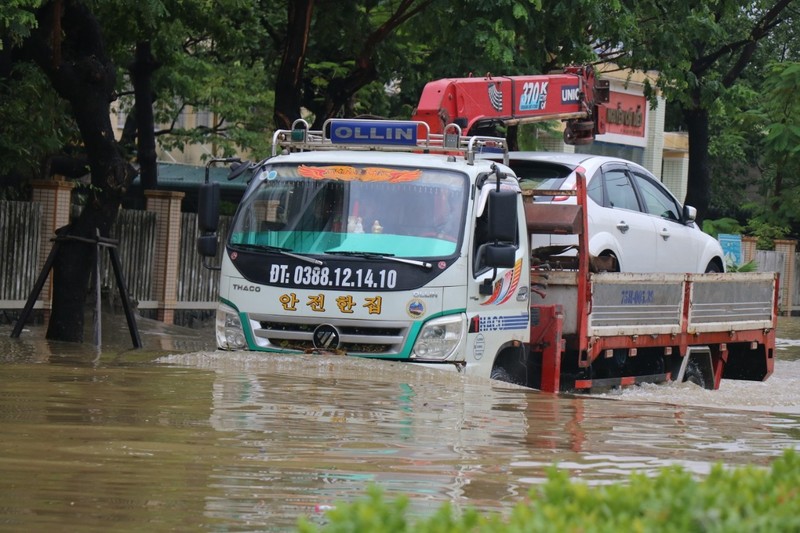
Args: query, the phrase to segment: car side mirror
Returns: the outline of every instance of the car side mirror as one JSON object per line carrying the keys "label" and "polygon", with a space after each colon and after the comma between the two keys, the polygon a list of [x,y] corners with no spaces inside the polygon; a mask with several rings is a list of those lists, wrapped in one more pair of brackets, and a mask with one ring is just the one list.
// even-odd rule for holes
{"label": "car side mirror", "polygon": [[697,213],[697,209],[691,206],[685,205],[683,207],[683,216],[684,222],[695,222]]}

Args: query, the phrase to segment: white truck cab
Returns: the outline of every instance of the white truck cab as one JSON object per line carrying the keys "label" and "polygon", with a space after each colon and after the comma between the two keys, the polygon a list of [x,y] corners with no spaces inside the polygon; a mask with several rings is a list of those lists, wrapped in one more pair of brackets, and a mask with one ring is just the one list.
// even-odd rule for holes
{"label": "white truck cab", "polygon": [[[456,125],[441,135],[429,133],[426,123],[399,121],[329,120],[322,131],[312,131],[300,120],[291,131],[276,131],[272,157],[252,166],[253,175],[224,240],[216,330],[217,343],[220,349],[291,353],[327,352],[436,365],[489,376],[496,357],[518,354],[529,336],[529,260],[524,213],[517,180],[506,165],[475,157],[479,152],[496,151],[508,155],[504,138],[462,137]],[[199,250],[208,257],[216,254],[216,213],[213,205],[205,212],[201,206]]]}

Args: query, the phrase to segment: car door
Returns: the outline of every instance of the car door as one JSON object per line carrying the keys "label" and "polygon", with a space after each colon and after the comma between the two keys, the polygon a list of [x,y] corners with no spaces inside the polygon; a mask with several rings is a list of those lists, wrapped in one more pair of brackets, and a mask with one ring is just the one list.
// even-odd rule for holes
{"label": "car door", "polygon": [[698,272],[700,255],[702,251],[697,229],[690,225],[686,225],[682,219],[682,208],[675,198],[652,176],[637,170],[632,172],[637,187],[645,210],[649,215],[655,227],[654,231],[658,236],[656,240],[656,254],[659,271],[664,272]]}
{"label": "car door", "polygon": [[626,167],[618,164],[606,164],[599,169],[600,177],[603,183],[602,204],[598,199],[597,191],[591,180],[588,188],[590,196],[597,205],[594,209],[589,209],[591,244],[592,253],[603,252],[600,248],[615,247],[622,272],[653,272],[656,267],[656,236],[654,232],[654,224],[650,216],[642,212],[634,184]]}

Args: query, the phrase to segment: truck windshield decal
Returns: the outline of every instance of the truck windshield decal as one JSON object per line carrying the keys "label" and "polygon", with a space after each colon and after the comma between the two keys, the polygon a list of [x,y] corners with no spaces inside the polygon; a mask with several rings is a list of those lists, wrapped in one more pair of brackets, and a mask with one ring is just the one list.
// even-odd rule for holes
{"label": "truck windshield decal", "polygon": [[337,165],[329,166],[314,166],[300,165],[298,168],[298,175],[316,180],[327,179],[346,181],[379,182],[389,182],[396,183],[414,181],[419,179],[422,175],[422,171],[417,169],[397,169],[378,167],[367,167],[359,168],[352,166]]}

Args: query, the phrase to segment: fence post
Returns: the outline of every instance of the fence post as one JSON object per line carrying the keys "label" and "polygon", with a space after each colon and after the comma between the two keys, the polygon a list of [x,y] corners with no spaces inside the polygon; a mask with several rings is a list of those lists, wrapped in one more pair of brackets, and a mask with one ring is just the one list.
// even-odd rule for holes
{"label": "fence post", "polygon": [[[70,223],[71,203],[71,194],[75,183],[63,179],[63,177],[57,176],[54,180],[32,180],[32,201],[40,204],[42,216],[40,223],[40,233],[41,237],[38,255],[38,265],[44,265],[53,245],[50,239],[55,235],[56,229],[65,226]],[[42,302],[43,314],[45,323],[49,320],[52,307],[52,276],[49,276],[40,293],[40,298]]]}
{"label": "fence post", "polygon": [[145,194],[147,205],[147,211],[156,212],[156,238],[154,260],[153,296],[157,302],[157,319],[167,324],[174,324],[174,312],[177,301],[177,280],[180,256],[181,224],[181,201],[186,194],[182,192],[154,190],[146,190]]}
{"label": "fence post", "polygon": [[743,263],[746,263],[756,258],[757,246],[757,238],[755,237],[742,235],[742,241]]}
{"label": "fence post", "polygon": [[794,269],[795,267],[794,260],[797,241],[789,239],[777,239],[773,241],[774,243],[774,248],[776,252],[782,252],[785,258],[783,270],[780,274],[780,289],[782,294],[783,312],[787,317],[791,315],[793,304],[792,300],[793,296]]}

